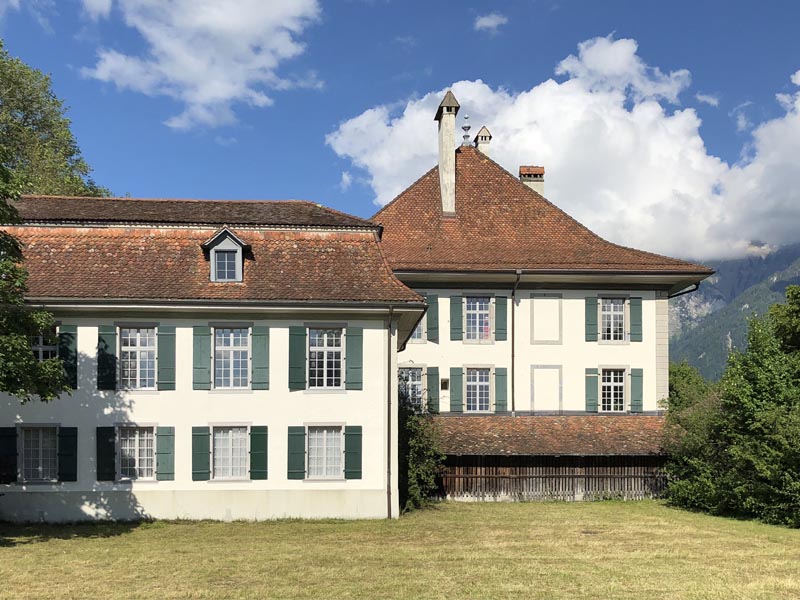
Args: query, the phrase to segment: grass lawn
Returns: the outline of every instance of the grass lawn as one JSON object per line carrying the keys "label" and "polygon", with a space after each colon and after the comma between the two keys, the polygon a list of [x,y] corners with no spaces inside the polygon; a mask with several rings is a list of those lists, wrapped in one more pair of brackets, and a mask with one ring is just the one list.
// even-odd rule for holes
{"label": "grass lawn", "polygon": [[64,526],[34,526],[0,525],[0,596],[17,598],[62,596],[88,598],[154,597],[449,598],[800,598],[800,531],[766,525],[697,515],[669,508],[657,502],[601,502],[597,503],[445,504],[393,521],[285,521],[260,523],[174,522]]}

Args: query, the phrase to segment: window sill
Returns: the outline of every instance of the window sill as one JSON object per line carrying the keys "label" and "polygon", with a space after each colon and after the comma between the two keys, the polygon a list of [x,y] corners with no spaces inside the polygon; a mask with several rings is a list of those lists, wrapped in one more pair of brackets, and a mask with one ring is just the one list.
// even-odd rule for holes
{"label": "window sill", "polygon": [[630,345],[630,340],[598,340],[598,345],[608,345],[612,346],[616,345],[619,346],[626,345]]}
{"label": "window sill", "polygon": [[[340,388],[307,388],[303,393],[310,394],[325,394],[344,395],[349,391],[342,387]],[[361,391],[359,390],[350,390],[353,391]]]}
{"label": "window sill", "polygon": [[124,393],[140,395],[157,395],[161,391],[156,388],[119,388],[117,391],[121,393]]}
{"label": "window sill", "polygon": [[470,345],[494,345],[496,340],[493,339],[489,340],[470,340],[464,339],[461,341],[465,344]]}
{"label": "window sill", "polygon": [[250,388],[218,388],[220,387],[208,390],[210,394],[232,394],[252,394],[253,390]]}
{"label": "window sill", "polygon": [[63,483],[56,479],[51,480],[19,480],[15,483],[20,486],[45,486],[58,485]]}
{"label": "window sill", "polygon": [[117,479],[112,483],[117,484],[129,485],[136,484],[156,484],[160,482],[155,478],[139,478],[137,479]]}
{"label": "window sill", "polygon": [[212,484],[248,483],[254,481],[248,478],[212,478],[207,481],[207,483]]}
{"label": "window sill", "polygon": [[338,478],[307,478],[302,481],[308,483],[329,483],[344,482],[348,480],[343,477]]}

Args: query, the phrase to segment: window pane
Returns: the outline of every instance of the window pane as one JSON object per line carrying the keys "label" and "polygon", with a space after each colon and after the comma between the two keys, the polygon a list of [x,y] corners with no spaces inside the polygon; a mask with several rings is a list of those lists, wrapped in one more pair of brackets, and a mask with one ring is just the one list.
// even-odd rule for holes
{"label": "window pane", "polygon": [[466,411],[486,411],[490,410],[490,369],[467,369],[466,377]]}
{"label": "window pane", "polygon": [[237,251],[227,251],[217,250],[215,253],[215,269],[216,267],[215,278],[218,281],[224,281],[237,280],[236,271]]}
{"label": "window pane", "polygon": [[422,400],[423,391],[422,382],[422,368],[401,368],[399,370],[402,383],[406,392],[409,404],[416,406],[422,406]]}
{"label": "window pane", "polygon": [[412,334],[410,340],[423,340],[423,324],[422,319],[417,325]]}
{"label": "window pane", "polygon": [[214,429],[213,448],[213,478],[235,478],[239,479],[247,477],[247,427],[218,427]]}
{"label": "window pane", "polygon": [[466,324],[465,339],[470,340],[491,340],[490,315],[490,297],[465,297],[466,309],[465,316]]}
{"label": "window pane", "polygon": [[624,341],[624,330],[625,298],[603,298],[601,302],[601,339],[605,341]]}
{"label": "window pane", "polygon": [[55,427],[44,427],[42,428],[23,428],[22,433],[22,474],[24,480],[57,480],[57,433]]}
{"label": "window pane", "polygon": [[214,336],[215,343],[214,362],[214,386],[220,388],[248,388],[249,360],[249,328],[216,328]]}
{"label": "window pane", "polygon": [[342,463],[342,427],[309,427],[307,432],[308,438],[308,472],[310,478],[339,478],[343,476]]}
{"label": "window pane", "polygon": [[156,337],[155,328],[120,328],[120,384],[123,389],[155,389],[155,357]]}
{"label": "window pane", "polygon": [[337,388],[342,386],[342,354],[341,350],[342,340],[342,329],[309,329],[309,388]]}
{"label": "window pane", "polygon": [[602,371],[601,400],[600,410],[604,411],[623,411],[625,408],[625,371],[621,369],[606,369]]}
{"label": "window pane", "polygon": [[153,478],[155,469],[155,463],[154,448],[155,442],[153,428],[120,427],[118,431],[119,443],[119,475],[124,478],[136,479],[141,478]]}

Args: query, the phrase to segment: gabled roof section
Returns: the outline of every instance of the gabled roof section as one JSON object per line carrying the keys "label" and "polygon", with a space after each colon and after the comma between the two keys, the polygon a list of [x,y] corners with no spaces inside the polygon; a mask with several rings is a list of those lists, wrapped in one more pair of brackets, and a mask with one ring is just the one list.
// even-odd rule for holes
{"label": "gabled roof section", "polygon": [[395,271],[501,271],[519,269],[534,271],[628,272],[671,273],[707,276],[714,272],[703,266],[614,244],[599,237],[526,185],[474,147],[462,146],[456,149],[456,208],[454,216],[443,216],[438,171],[436,167],[424,175],[374,216],[371,220],[383,226],[382,244],[384,252]]}
{"label": "gabled roof section", "polygon": [[226,226],[219,230],[210,238],[201,244],[201,248],[208,250],[215,246],[219,242],[226,237],[231,239],[243,249],[247,250],[252,247],[238,236]]}

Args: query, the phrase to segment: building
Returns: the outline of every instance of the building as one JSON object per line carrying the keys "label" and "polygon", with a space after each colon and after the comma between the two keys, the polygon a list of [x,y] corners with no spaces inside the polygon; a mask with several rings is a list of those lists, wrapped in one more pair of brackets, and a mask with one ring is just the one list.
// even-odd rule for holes
{"label": "building", "polygon": [[[485,491],[514,477],[521,481],[538,468],[556,469],[559,479],[593,473],[591,482],[577,484],[572,497],[582,497],[594,485],[598,494],[621,492],[599,476],[613,468],[631,469],[649,480],[657,477],[661,402],[668,394],[668,297],[691,289],[713,272],[706,267],[613,244],[600,238],[544,198],[544,167],[520,166],[518,179],[489,158],[491,133],[483,126],[472,142],[454,148],[458,100],[448,91],[435,116],[439,132],[439,163],[373,217],[383,228],[382,246],[396,276],[427,299],[429,309],[398,360],[413,396],[423,399],[440,413],[451,470],[448,477],[461,473]],[[572,492],[545,487],[521,495],[569,497]],[[444,489],[449,496],[471,495],[471,484],[461,481],[459,491]],[[497,496],[514,496],[517,492],[498,489]],[[497,476],[490,482],[487,467]],[[647,492],[647,484],[632,484]]]}

